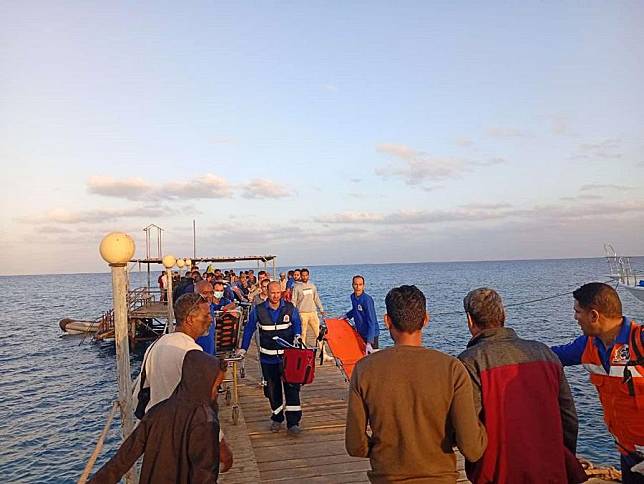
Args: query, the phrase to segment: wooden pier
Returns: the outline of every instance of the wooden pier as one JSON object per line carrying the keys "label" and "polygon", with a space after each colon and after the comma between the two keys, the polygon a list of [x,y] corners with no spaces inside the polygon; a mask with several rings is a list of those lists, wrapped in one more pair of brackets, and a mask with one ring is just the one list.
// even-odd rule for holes
{"label": "wooden pier", "polygon": [[[301,425],[302,433],[296,437],[289,437],[284,429],[277,433],[270,432],[269,405],[259,384],[261,378],[254,344],[245,359],[246,378],[240,380],[240,419],[237,425],[232,425],[231,408],[220,399],[220,421],[227,440],[231,445],[234,455],[234,465],[230,471],[220,475],[219,482],[226,484],[237,484],[255,482],[297,483],[302,482],[347,483],[360,483],[369,482],[366,472],[370,467],[368,459],[350,457],[346,452],[344,442],[348,384],[344,380],[339,369],[332,362],[316,367],[315,383],[303,387],[301,395],[303,414]],[[458,454],[459,482],[468,482],[464,475],[462,455]]]}

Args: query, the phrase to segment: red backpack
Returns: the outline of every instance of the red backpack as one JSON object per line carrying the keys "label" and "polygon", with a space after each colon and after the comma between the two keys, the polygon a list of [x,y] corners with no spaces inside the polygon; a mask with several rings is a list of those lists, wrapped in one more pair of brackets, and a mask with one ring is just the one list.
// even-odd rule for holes
{"label": "red backpack", "polygon": [[305,348],[285,348],[283,355],[283,380],[287,383],[304,385],[313,382],[315,370],[315,360],[316,350]]}

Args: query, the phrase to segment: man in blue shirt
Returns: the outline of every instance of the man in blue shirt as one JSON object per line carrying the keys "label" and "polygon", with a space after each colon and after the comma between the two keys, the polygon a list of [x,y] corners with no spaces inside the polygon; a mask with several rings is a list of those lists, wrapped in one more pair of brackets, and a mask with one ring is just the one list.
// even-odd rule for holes
{"label": "man in blue shirt", "polygon": [[366,354],[369,354],[379,347],[379,326],[372,297],[364,292],[365,284],[364,276],[357,275],[352,278],[352,285],[354,292],[351,296],[352,309],[344,315],[344,319],[353,319],[356,330],[360,335],[366,344]]}
{"label": "man in blue shirt", "polygon": [[284,350],[273,338],[277,336],[291,343],[300,338],[302,328],[300,316],[293,304],[281,299],[281,288],[278,281],[273,281],[268,284],[268,297],[266,301],[253,307],[244,331],[241,347],[237,353],[242,356],[248,351],[254,332],[259,329],[259,354],[262,372],[266,385],[264,389],[265,396],[269,399],[271,410],[271,431],[278,433],[286,416],[288,435],[296,435],[300,433],[299,423],[301,419],[302,413],[300,402],[300,385],[290,384],[283,381],[281,364]]}
{"label": "man in blue shirt", "polygon": [[575,317],[584,334],[568,344],[552,347],[564,366],[582,364],[589,373],[591,381],[596,387],[604,412],[604,420],[615,440],[621,455],[622,483],[644,483],[644,406],[644,333],[640,324],[623,316],[621,302],[615,289],[606,284],[594,282],[582,286],[573,292]]}
{"label": "man in blue shirt", "polygon": [[294,270],[289,270],[287,274],[286,289],[287,290],[292,290],[293,287],[295,283],[294,276]]}
{"label": "man in blue shirt", "polygon": [[217,282],[213,285],[203,279],[197,283],[195,287],[196,291],[204,298],[210,302],[210,314],[212,320],[207,334],[203,335],[196,339],[196,343],[203,348],[203,351],[211,355],[216,355],[216,349],[215,345],[216,323],[215,314],[217,311],[233,309],[236,306],[223,296],[223,283]]}

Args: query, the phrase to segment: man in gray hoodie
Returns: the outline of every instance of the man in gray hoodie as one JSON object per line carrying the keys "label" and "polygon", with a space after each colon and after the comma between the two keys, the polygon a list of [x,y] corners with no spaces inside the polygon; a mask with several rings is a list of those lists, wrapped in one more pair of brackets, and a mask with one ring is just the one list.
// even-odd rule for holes
{"label": "man in gray hoodie", "polygon": [[301,282],[295,284],[293,288],[293,292],[291,301],[298,310],[302,323],[302,338],[305,343],[308,328],[311,328],[316,339],[319,334],[319,328],[320,324],[317,312],[318,308],[323,317],[326,314],[323,307],[318,294],[317,287],[309,281],[310,272],[306,267],[300,270],[301,278]]}

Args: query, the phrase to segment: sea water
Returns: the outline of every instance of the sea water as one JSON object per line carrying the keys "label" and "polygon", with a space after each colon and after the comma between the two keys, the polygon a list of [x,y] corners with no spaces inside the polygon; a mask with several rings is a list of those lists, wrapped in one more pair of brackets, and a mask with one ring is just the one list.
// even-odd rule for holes
{"label": "sea water", "polygon": [[[62,318],[93,319],[111,307],[111,279],[108,273],[96,274],[42,275],[0,277],[2,296],[0,308],[0,479],[4,482],[74,482],[78,479],[104,425],[106,416],[117,394],[114,344],[109,342],[95,343],[87,336],[63,336],[57,322]],[[483,286],[493,287],[499,291],[508,307],[506,325],[516,330],[519,336],[552,344],[569,342],[581,333],[573,317],[573,298],[568,293],[583,283],[606,280],[607,265],[603,259],[554,260],[356,265],[311,267],[311,281],[317,284],[323,304],[330,315],[337,315],[350,309],[351,277],[360,273],[366,278],[366,291],[374,298],[381,327],[385,295],[390,288],[404,284],[415,284],[426,294],[431,321],[424,335],[424,344],[456,356],[464,349],[469,338],[465,317],[462,311],[462,297],[473,288]],[[584,370],[578,367],[566,369],[579,415],[578,453],[600,463],[618,465],[618,454],[603,422],[600,404]],[[118,417],[114,422],[95,470],[112,454],[120,442]],[[625,314],[640,320],[644,319],[644,305],[620,290]],[[131,356],[132,374],[137,374],[145,348],[141,344]],[[133,272],[131,287],[147,284],[147,274]],[[527,304],[516,304],[558,294],[566,294],[546,301]],[[381,348],[392,344],[386,331],[381,329]],[[633,259],[634,266],[644,266],[644,258]],[[152,285],[156,286],[157,270],[152,276]],[[302,427],[306,428],[306,407]]]}

